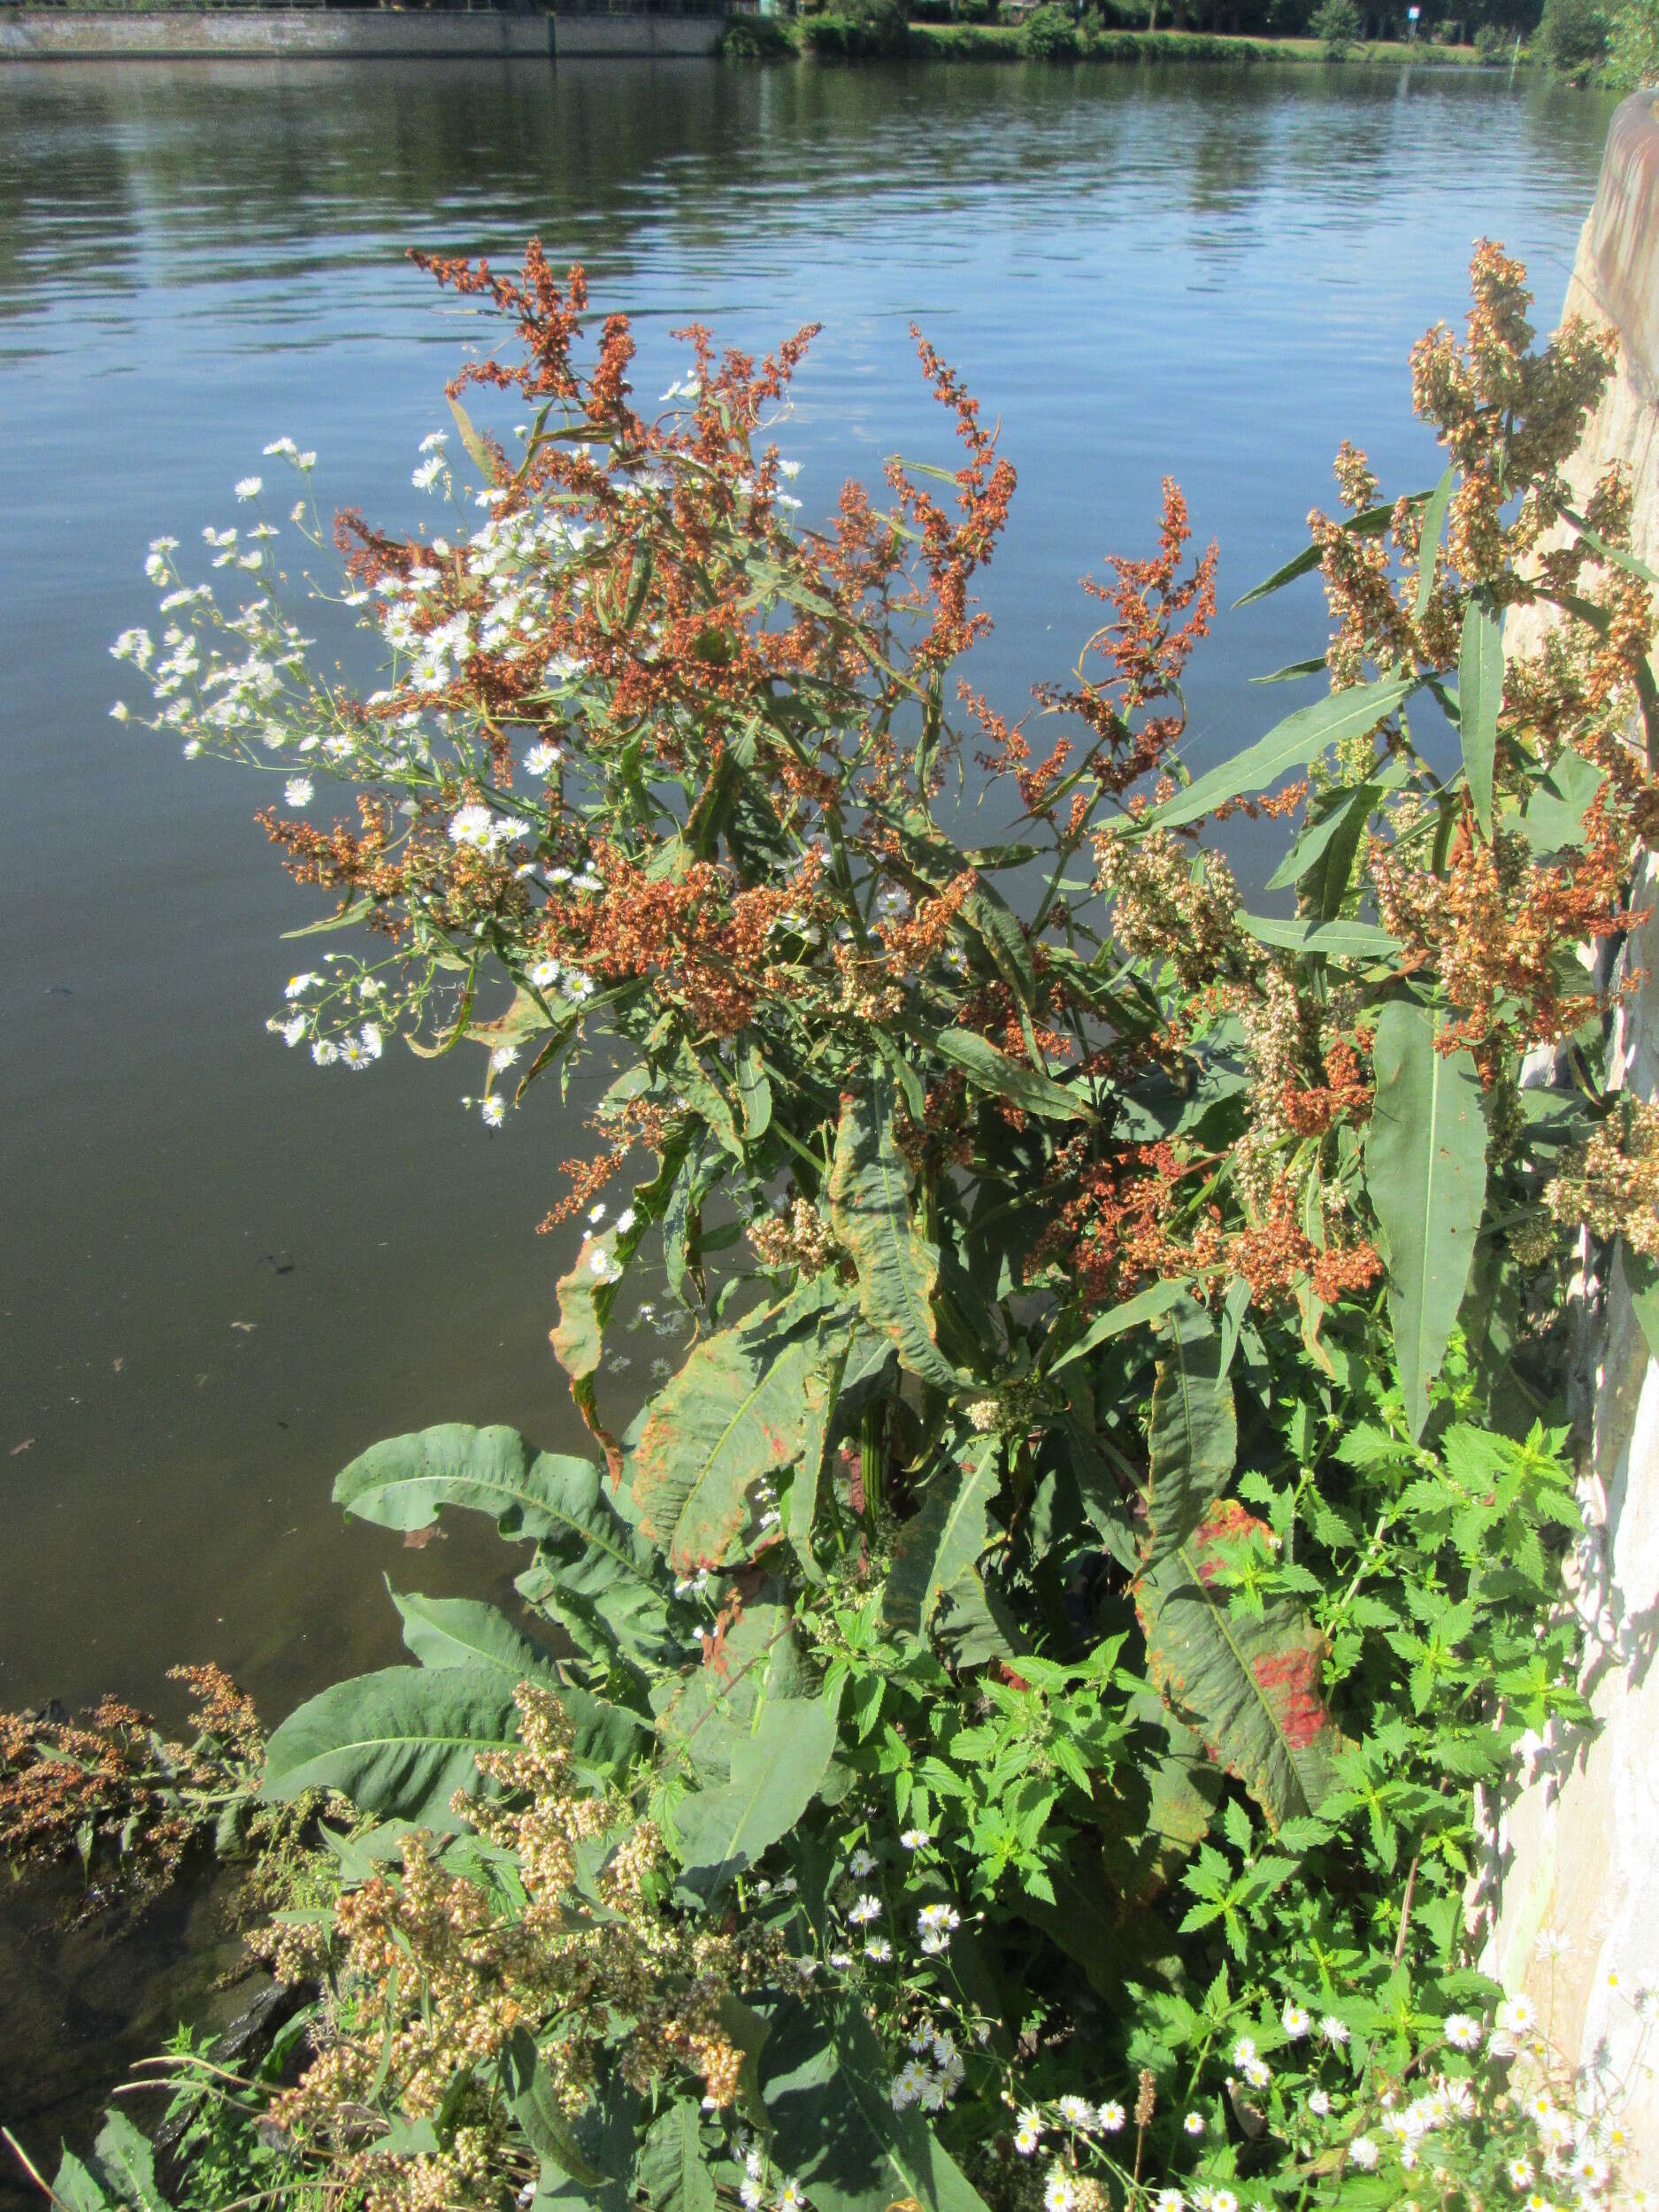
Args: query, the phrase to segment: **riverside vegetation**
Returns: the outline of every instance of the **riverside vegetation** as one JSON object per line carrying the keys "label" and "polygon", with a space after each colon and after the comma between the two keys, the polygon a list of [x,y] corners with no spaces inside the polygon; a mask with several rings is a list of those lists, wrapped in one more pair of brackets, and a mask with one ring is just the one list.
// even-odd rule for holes
{"label": "riverside vegetation", "polygon": [[[969,394],[925,342],[921,364],[962,446],[955,470],[890,464],[885,510],[858,484],[807,529],[768,427],[810,332],[758,365],[690,330],[691,367],[655,415],[635,403],[626,319],[584,341],[582,275],[427,265],[511,320],[523,351],[457,379],[454,433],[428,439],[415,479],[449,511],[412,537],[341,516],[342,604],[391,656],[379,689],[348,690],[280,601],[282,534],[327,543],[310,503],[204,534],[236,605],[161,539],[150,557],[167,626],[118,641],[172,738],[283,779],[265,826],[291,870],[369,932],[295,977],[271,1028],[326,1067],[371,1072],[395,1035],[426,1055],[480,1054],[480,1121],[517,1141],[549,1076],[611,1077],[552,1221],[587,1219],[552,1338],[594,1448],[554,1455],[508,1430],[442,1426],[373,1447],[338,1478],[345,1510],[392,1531],[480,1510],[526,1548],[521,1612],[396,1593],[413,1663],[334,1685],[263,1739],[219,1677],[193,1745],[167,1746],[132,1715],[13,1724],[0,1742],[0,1834],[14,1858],[79,1855],[96,1879],[195,1831],[257,1855],[264,1955],[304,2001],[265,2058],[226,2069],[187,2034],[158,2066],[173,2103],[161,2162],[124,2107],[51,2185],[63,2212],[282,2204],[802,2212],[1071,2212],[1641,2201],[1622,2166],[1621,2083],[1555,2055],[1545,1969],[1507,1994],[1479,1970],[1501,1809],[1529,1760],[1586,1722],[1580,1673],[1600,1600],[1562,1401],[1573,1273],[1622,1268],[1659,1333],[1659,1116],[1601,1075],[1659,792],[1654,578],[1629,553],[1629,488],[1615,472],[1575,509],[1559,472],[1611,366],[1611,341],[1576,322],[1534,351],[1521,269],[1483,244],[1466,337],[1434,329],[1412,354],[1414,402],[1448,451],[1434,487],[1385,500],[1357,450],[1338,457],[1341,508],[1261,591],[1317,570],[1333,617],[1325,650],[1267,680],[1328,677],[1329,690],[1196,779],[1183,764],[1182,672],[1213,618],[1215,567],[1169,484],[1155,551],[1109,561],[1081,657],[1011,725],[962,673],[1015,478]],[[631,1421],[612,1411],[630,1334],[674,1308],[695,1324],[690,1348]],[[1247,905],[1213,829],[1242,813],[1286,826],[1263,911]],[[1561,617],[1534,651],[1505,656],[1503,614],[1543,602]],[[465,412],[468,384],[523,410],[509,442]],[[962,842],[958,787],[977,787],[988,834]],[[313,457],[280,439],[266,450],[305,493]]]}

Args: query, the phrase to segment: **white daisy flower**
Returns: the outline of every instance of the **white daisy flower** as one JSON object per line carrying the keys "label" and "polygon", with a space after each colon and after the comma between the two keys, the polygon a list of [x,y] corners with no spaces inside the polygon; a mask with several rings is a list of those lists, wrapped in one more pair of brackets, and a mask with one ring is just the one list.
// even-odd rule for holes
{"label": "white daisy flower", "polygon": [[1346,2024],[1333,2015],[1325,2014],[1319,2022],[1319,2034],[1325,2042],[1334,2047],[1345,2046],[1350,2039],[1350,2032]]}
{"label": "white daisy flower", "polygon": [[334,1042],[326,1039],[318,1039],[312,1044],[311,1050],[314,1062],[319,1067],[331,1065],[338,1057],[338,1049]]}
{"label": "white daisy flower", "polygon": [[306,776],[288,779],[285,785],[284,798],[287,805],[296,810],[302,810],[310,805],[314,795],[313,780]]}
{"label": "white daisy flower", "polygon": [[1205,2122],[1203,2116],[1196,2112],[1188,2112],[1183,2121],[1183,2131],[1190,2137],[1195,2139],[1202,2136],[1205,2131]]}
{"label": "white daisy flower", "polygon": [[487,1096],[480,1102],[480,1112],[486,1126],[492,1129],[500,1127],[504,1118],[505,1108],[503,1100],[495,1096]]}
{"label": "white daisy flower", "polygon": [[893,1958],[893,1945],[888,1939],[883,1937],[871,1939],[864,1945],[864,1955],[872,1962],[878,1963],[888,1963]]}
{"label": "white daisy flower", "polygon": [[1123,2130],[1126,2123],[1126,2113],[1124,2106],[1117,2101],[1108,2101],[1098,2107],[1095,2117],[1095,2124],[1099,2131],[1107,2133],[1117,2133]]}
{"label": "white daisy flower", "polygon": [[1311,2016],[1302,2006],[1287,2000],[1281,2013],[1281,2024],[1287,2039],[1297,2040],[1308,2035],[1311,2026]]}
{"label": "white daisy flower", "polygon": [[1045,2212],[1071,2212],[1075,2200],[1074,2185],[1061,2164],[1056,2162],[1050,2169],[1044,2188],[1043,2196]]}
{"label": "white daisy flower", "polygon": [[236,499],[244,502],[257,498],[263,488],[263,479],[257,475],[251,475],[238,480],[234,488]]}
{"label": "white daisy flower", "polygon": [[867,1924],[879,1919],[883,1909],[880,1899],[873,1894],[866,1893],[859,1897],[849,1909],[848,1919],[854,1924]]}
{"label": "white daisy flower", "polygon": [[1380,2154],[1378,2145],[1368,2135],[1361,2134],[1354,2138],[1348,2145],[1348,2154],[1350,2162],[1364,2171],[1373,2170],[1379,2163]]}
{"label": "white daisy flower", "polygon": [[1448,2016],[1443,2024],[1444,2039],[1450,2047],[1465,2052],[1478,2050],[1483,2039],[1483,2030],[1480,2023],[1471,2016],[1464,2014],[1455,2014]]}
{"label": "white daisy flower", "polygon": [[899,1839],[902,1847],[910,1852],[926,1847],[931,1839],[930,1832],[921,1827],[911,1827],[902,1832]]}

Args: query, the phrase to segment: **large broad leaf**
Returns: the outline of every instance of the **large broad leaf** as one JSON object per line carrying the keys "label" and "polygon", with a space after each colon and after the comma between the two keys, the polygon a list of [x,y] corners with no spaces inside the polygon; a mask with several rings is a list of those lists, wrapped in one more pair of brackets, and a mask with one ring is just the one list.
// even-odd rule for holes
{"label": "large broad leaf", "polygon": [[441,1829],[457,1825],[449,1803],[456,1791],[477,1785],[479,1752],[503,1750],[516,1739],[518,1717],[511,1686],[495,1668],[422,1669],[395,1667],[334,1685],[291,1715],[269,1740],[262,1794],[284,1801],[314,1788],[336,1790],[365,1812],[416,1821]]}
{"label": "large broad leaf", "polygon": [[1342,1740],[1322,1699],[1325,1643],[1303,1609],[1292,1599],[1273,1598],[1258,1613],[1230,1604],[1228,1574],[1244,1551],[1261,1546],[1268,1531],[1233,1500],[1215,1505],[1185,1543],[1146,1568],[1136,1586],[1135,1602],[1146,1638],[1148,1671],[1163,1695],[1193,1725],[1211,1756],[1251,1793],[1274,1827],[1315,1809],[1333,1784],[1333,1762]]}
{"label": "large broad leaf", "polygon": [[400,1594],[387,1578],[387,1587],[403,1623],[403,1642],[424,1667],[441,1669],[460,1666],[495,1668],[515,1684],[527,1680],[557,1688],[557,1668],[549,1652],[518,1629],[495,1607],[472,1600],[432,1598],[418,1593]]}
{"label": "large broad leaf", "polygon": [[973,1567],[987,1541],[987,1512],[1002,1473],[1000,1439],[986,1436],[976,1439],[961,1461],[936,1471],[927,1484],[919,1511],[900,1527],[883,1600],[883,1620],[890,1629],[920,1634],[941,1597]]}
{"label": "large broad leaf", "polygon": [[813,1426],[816,1448],[822,1450],[821,1427],[808,1418],[809,1386],[815,1406],[846,1346],[846,1331],[826,1328],[823,1314],[795,1315],[780,1307],[703,1340],[651,1403],[630,1462],[641,1532],[659,1544],[680,1573],[724,1565],[744,1555],[753,1488],[801,1458]]}
{"label": "large broad leaf", "polygon": [[1048,1371],[1052,1376],[1094,1349],[1098,1345],[1145,1323],[1150,1324],[1189,1295],[1185,1286],[1178,1281],[1160,1279],[1129,1300],[1097,1317],[1081,1338],[1052,1361]]}
{"label": "large broad leaf", "polygon": [[844,1094],[829,1187],[831,1222],[835,1234],[857,1266],[860,1310],[866,1322],[892,1340],[905,1367],[922,1379],[950,1391],[961,1381],[939,1348],[933,1298],[939,1271],[938,1249],[919,1233],[910,1216],[909,1171],[893,1140],[895,1084],[885,1070],[873,1070],[856,1091]]}
{"label": "large broad leaf", "polygon": [[1238,1438],[1233,1386],[1222,1371],[1222,1341],[1204,1310],[1188,1299],[1170,1316],[1162,1335],[1166,1348],[1158,1363],[1152,1398],[1147,1564],[1155,1565],[1173,1554],[1191,1535],[1231,1481],[1236,1458]]}
{"label": "large broad leaf", "polygon": [[815,2212],[886,2212],[908,2201],[926,2212],[987,2212],[982,2200],[938,2140],[918,2107],[894,2111],[887,2070],[875,2033],[855,2006],[840,2005],[827,2024],[797,1999],[779,2004],[760,2060],[761,2091],[772,2125],[774,2154],[782,2169],[799,2182]]}
{"label": "large broad leaf", "polygon": [[[595,1380],[603,1351],[603,1335],[627,1266],[652,1224],[665,1220],[689,1160],[691,1140],[688,1127],[671,1140],[659,1156],[657,1174],[634,1189],[631,1204],[617,1219],[628,1226],[615,1225],[585,1240],[572,1268],[558,1282],[559,1319],[549,1336],[555,1353],[570,1378],[572,1398],[586,1425],[605,1451],[608,1468],[613,1478],[620,1472],[620,1448],[599,1413]],[[626,1084],[632,1076],[643,1085],[641,1071],[634,1069],[620,1080]],[[700,1083],[703,1079],[694,1056],[687,1054]]]}
{"label": "large broad leaf", "polygon": [[[526,2102],[515,2106],[513,2112],[541,2162],[541,2174],[529,2212],[632,2212],[635,2202],[634,2180],[641,2096],[616,2068],[602,2084],[598,2094],[568,2124],[559,2113],[550,2084],[534,2109]],[[572,2152],[580,2172],[572,2172]],[[538,2082],[548,2078],[538,2069]]]}
{"label": "large broad leaf", "polygon": [[682,2098],[661,2112],[647,2131],[640,2156],[639,2178],[654,2212],[716,2212],[716,2191],[701,2142],[699,2108],[695,2103]]}
{"label": "large broad leaf", "polygon": [[1417,678],[1390,678],[1343,689],[1293,713],[1256,742],[1196,780],[1191,786],[1136,819],[1125,818],[1120,828],[1131,831],[1140,827],[1177,828],[1199,820],[1226,803],[1264,791],[1289,769],[1307,766],[1331,746],[1370,733],[1417,688]]}
{"label": "large broad leaf", "polygon": [[[1233,603],[1235,609],[1248,605],[1279,590],[1290,582],[1318,567],[1323,557],[1322,549],[1316,541],[1302,549],[1297,554]],[[1394,506],[1379,503],[1353,515],[1340,526],[1350,535],[1364,537],[1380,536],[1389,528]],[[1432,495],[1426,492],[1408,495],[1412,505],[1421,504]]]}
{"label": "large broad leaf", "polygon": [[795,1827],[825,1780],[835,1748],[840,1687],[829,1694],[768,1700],[761,1706],[754,1730],[733,1747],[730,1780],[683,1799],[674,1809],[681,1868],[690,1887],[705,1896],[756,1862],[764,1851]]}
{"label": "large broad leaf", "polygon": [[764,1705],[778,1699],[799,1700],[809,1686],[787,1608],[776,1603],[748,1604],[735,1620],[705,1647],[703,1663],[655,1694],[657,1736],[665,1751],[701,1782],[730,1780],[735,1752],[753,1733]]}
{"label": "large broad leaf", "polygon": [[812,1369],[803,1379],[802,1448],[789,1499],[789,1534],[791,1544],[808,1581],[821,1585],[826,1578],[815,1555],[812,1539],[833,1418],[852,1356],[853,1334],[849,1333],[833,1353],[828,1367]]}
{"label": "large broad leaf", "polygon": [[1270,891],[1295,885],[1317,893],[1312,903],[1319,916],[1335,917],[1351,876],[1352,856],[1364,826],[1387,792],[1401,786],[1408,773],[1404,762],[1396,759],[1386,762],[1375,776],[1355,787],[1338,788],[1322,796],[1318,814],[1312,814],[1264,887]]}
{"label": "large broad leaf", "polygon": [[518,1579],[521,1594],[566,1627],[579,1647],[592,1655],[618,1646],[636,1664],[655,1663],[671,1640],[662,1568],[649,1543],[606,1502],[598,1467],[574,1456],[536,1453],[515,1430],[446,1425],[376,1445],[344,1470],[334,1484],[334,1499],[358,1517],[393,1529],[420,1529],[449,1504],[490,1513],[507,1538],[534,1537],[541,1544],[535,1565]]}
{"label": "large broad leaf", "polygon": [[1241,926],[1260,942],[1301,955],[1337,959],[1379,959],[1400,951],[1400,941],[1379,926],[1358,920],[1338,918],[1325,920],[1310,918],[1268,918],[1240,913],[1238,918]]}
{"label": "large broad leaf", "polygon": [[1432,597],[1440,543],[1457,475],[1456,465],[1450,464],[1429,496],[1422,523],[1419,541],[1418,579],[1414,604],[1414,620],[1422,622]]}
{"label": "large broad leaf", "polygon": [[1546,776],[1533,788],[1519,823],[1536,859],[1582,844],[1584,816],[1604,780],[1604,772],[1563,746]]}
{"label": "large broad leaf", "polygon": [[1459,665],[1459,728],[1466,779],[1480,828],[1486,838],[1492,835],[1494,759],[1503,682],[1503,648],[1500,617],[1482,597],[1473,595],[1467,605],[1463,629]]}
{"label": "large broad leaf", "polygon": [[1012,1059],[977,1032],[960,1028],[945,1028],[931,1035],[929,1041],[937,1054],[966,1074],[976,1088],[1006,1099],[1021,1109],[1049,1119],[1089,1119],[1093,1115],[1087,1101],[1025,1063]]}
{"label": "large broad leaf", "polygon": [[1427,1418],[1429,1389],[1440,1366],[1469,1279],[1485,1197],[1486,1133],[1479,1075],[1466,1049],[1443,1055],[1436,1049],[1433,1016],[1419,1005],[1395,1000],[1379,1017],[1373,1057],[1377,1089],[1363,1148],[1367,1187],[1387,1248],[1389,1307],[1408,1418],[1414,1439],[1420,1435]]}
{"label": "large broad leaf", "polygon": [[543,1538],[563,1525],[566,1517],[562,1500],[572,1484],[580,1485],[594,1472],[588,1461],[536,1452],[518,1432],[503,1426],[476,1428],[458,1424],[446,1424],[377,1443],[348,1465],[334,1480],[334,1501],[358,1517],[396,1531],[415,1531],[432,1524],[444,1504],[489,1513],[504,1537]]}
{"label": "large broad leaf", "polygon": [[546,1649],[521,1632],[497,1609],[477,1601],[430,1598],[419,1594],[401,1594],[387,1584],[404,1623],[404,1642],[424,1667],[437,1669],[461,1667],[495,1669],[510,1688],[527,1681],[555,1695],[572,1723],[572,1755],[578,1763],[611,1776],[620,1772],[646,1747],[651,1732],[639,1716],[562,1680],[555,1662]]}

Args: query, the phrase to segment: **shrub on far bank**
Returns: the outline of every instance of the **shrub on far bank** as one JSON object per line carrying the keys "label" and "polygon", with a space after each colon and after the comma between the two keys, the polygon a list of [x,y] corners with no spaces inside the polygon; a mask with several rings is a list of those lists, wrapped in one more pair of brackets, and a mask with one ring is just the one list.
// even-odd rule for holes
{"label": "shrub on far bank", "polygon": [[1060,4],[1044,4],[1035,9],[1021,27],[1019,44],[1024,58],[1056,62],[1078,59],[1082,45],[1071,10]]}
{"label": "shrub on far bank", "polygon": [[1495,23],[1486,23],[1479,26],[1476,33],[1474,43],[1481,65],[1493,66],[1501,64],[1509,47],[1509,41],[1505,34]]}
{"label": "shrub on far bank", "polygon": [[802,37],[808,50],[821,58],[868,58],[902,56],[909,43],[907,16],[902,0],[853,0],[847,8],[807,18],[802,23]]}
{"label": "shrub on far bank", "polygon": [[728,20],[720,51],[728,58],[742,59],[765,59],[794,58],[800,50],[792,27],[780,18],[755,15],[735,15]]}
{"label": "shrub on far bank", "polygon": [[1310,22],[1310,34],[1322,41],[1327,59],[1341,59],[1360,39],[1363,24],[1355,0],[1322,0]]}
{"label": "shrub on far bank", "polygon": [[1599,0],[1546,0],[1536,40],[1552,70],[1581,81],[1601,66],[1607,55],[1609,19]]}

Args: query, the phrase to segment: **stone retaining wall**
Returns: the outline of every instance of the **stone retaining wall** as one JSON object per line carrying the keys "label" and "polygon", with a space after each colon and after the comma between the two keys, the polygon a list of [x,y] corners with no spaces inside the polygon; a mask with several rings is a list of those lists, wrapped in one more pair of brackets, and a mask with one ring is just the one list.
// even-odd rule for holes
{"label": "stone retaining wall", "polygon": [[[1659,1373],[1632,1310],[1628,1289],[1618,1271],[1591,1306],[1583,1373],[1585,1397],[1594,1407],[1594,1455],[1586,1486],[1590,1531],[1576,1559],[1575,1597],[1588,1635],[1586,1687],[1601,1727],[1586,1740],[1559,1736],[1539,1746],[1530,1786],[1501,1826],[1502,1908],[1487,1963],[1512,1994],[1525,1988],[1538,2004],[1558,2049],[1582,2066],[1605,2065],[1609,2082],[1625,2080],[1643,2028],[1628,2000],[1644,1977],[1659,1987]],[[1617,368],[1567,474],[1580,498],[1616,459],[1630,467],[1636,493],[1633,549],[1651,566],[1659,566],[1659,95],[1627,99],[1613,118],[1594,206],[1585,226],[1563,311],[1614,325],[1621,339]],[[1659,1096],[1659,856],[1653,856],[1633,903],[1654,910],[1621,955],[1625,972],[1647,979],[1617,1018],[1609,1082]],[[1627,2121],[1647,2181],[1659,2178],[1659,2087],[1647,2069],[1628,2085]],[[1536,641],[1540,617],[1530,611],[1512,619],[1506,642]],[[1570,1947],[1551,1962],[1539,1956],[1538,1937],[1548,1927]]]}
{"label": "stone retaining wall", "polygon": [[292,58],[306,59],[628,58],[709,56],[718,50],[726,27],[724,12],[528,14],[428,12],[381,8],[334,12],[317,7],[237,7],[209,11],[167,10],[140,13],[0,7],[0,61],[238,59]]}

